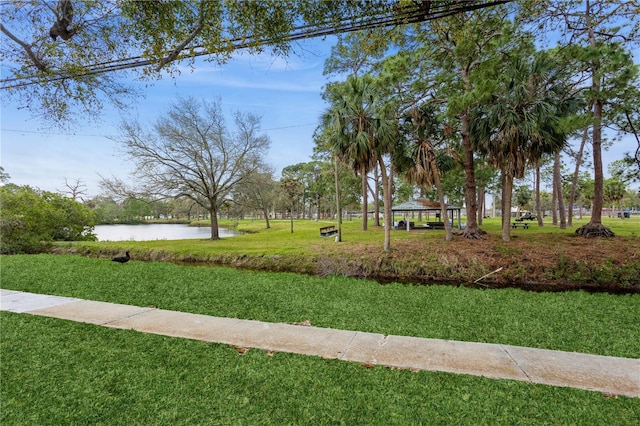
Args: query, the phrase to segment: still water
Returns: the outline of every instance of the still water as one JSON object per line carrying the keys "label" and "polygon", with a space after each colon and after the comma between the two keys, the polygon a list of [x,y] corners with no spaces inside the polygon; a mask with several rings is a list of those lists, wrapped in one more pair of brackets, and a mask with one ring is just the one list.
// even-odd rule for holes
{"label": "still water", "polygon": [[[211,237],[210,227],[193,227],[182,224],[149,224],[131,225],[117,224],[115,225],[99,225],[95,226],[94,232],[99,241],[138,241],[161,240],[198,239],[206,239]],[[219,235],[223,238],[240,234],[226,228],[219,228]]]}

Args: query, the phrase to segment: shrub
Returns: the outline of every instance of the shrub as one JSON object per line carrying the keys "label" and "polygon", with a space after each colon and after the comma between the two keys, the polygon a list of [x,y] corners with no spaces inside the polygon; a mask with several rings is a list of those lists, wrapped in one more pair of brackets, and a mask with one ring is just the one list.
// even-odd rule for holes
{"label": "shrub", "polygon": [[8,184],[0,188],[0,253],[4,254],[27,253],[36,253],[45,250],[52,241],[96,240],[93,230],[95,223],[95,217],[92,211],[86,206],[76,201],[54,193],[34,189],[28,186],[20,186],[12,184]]}

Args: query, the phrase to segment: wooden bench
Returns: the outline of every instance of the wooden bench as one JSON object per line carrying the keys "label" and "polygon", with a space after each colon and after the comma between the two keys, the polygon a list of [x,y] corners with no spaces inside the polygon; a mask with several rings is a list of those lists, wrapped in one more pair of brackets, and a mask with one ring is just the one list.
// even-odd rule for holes
{"label": "wooden bench", "polygon": [[524,222],[513,222],[511,226],[512,229],[517,229],[515,228],[521,227],[525,229],[527,229],[529,228],[529,224]]}
{"label": "wooden bench", "polygon": [[325,237],[334,235],[338,233],[338,231],[333,225],[331,226],[321,227],[320,230],[320,235],[321,237]]}
{"label": "wooden bench", "polygon": [[429,228],[434,229],[445,229],[445,225],[444,222],[426,222],[426,224]]}

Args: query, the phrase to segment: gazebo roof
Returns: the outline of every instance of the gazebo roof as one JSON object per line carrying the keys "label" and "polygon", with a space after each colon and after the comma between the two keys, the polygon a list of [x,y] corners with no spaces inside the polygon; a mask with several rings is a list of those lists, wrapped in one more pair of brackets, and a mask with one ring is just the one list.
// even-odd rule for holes
{"label": "gazebo roof", "polygon": [[[431,201],[424,199],[417,199],[415,200],[410,200],[392,207],[392,211],[432,211],[437,210],[438,212],[441,208],[440,203]],[[459,210],[462,208],[455,206],[447,206],[447,210]]]}

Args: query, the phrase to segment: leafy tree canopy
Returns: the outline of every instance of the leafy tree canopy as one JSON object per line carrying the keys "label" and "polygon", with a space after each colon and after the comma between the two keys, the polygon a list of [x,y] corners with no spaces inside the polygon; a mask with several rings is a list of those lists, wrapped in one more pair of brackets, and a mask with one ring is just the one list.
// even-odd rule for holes
{"label": "leafy tree canopy", "polygon": [[136,70],[139,77],[146,78],[162,77],[163,73],[176,74],[178,62],[186,60],[191,66],[199,55],[220,63],[228,61],[235,50],[246,49],[254,53],[269,49],[276,54],[289,55],[296,40],[364,29],[388,27],[435,18],[469,8],[485,7],[505,0],[489,2],[460,2],[456,0],[429,2],[376,0],[372,1],[326,0],[264,0],[248,1],[226,0],[140,1],[63,0],[2,1],[2,14],[0,52],[3,59],[3,76],[0,87],[4,94],[16,97],[22,106],[55,123],[68,123],[75,111],[82,111],[84,120],[89,115],[97,116],[105,99],[119,107],[125,106],[127,97],[136,94],[113,75],[115,71]]}

